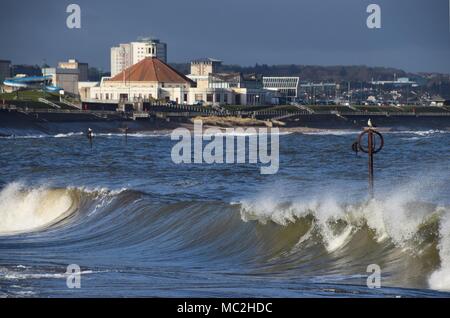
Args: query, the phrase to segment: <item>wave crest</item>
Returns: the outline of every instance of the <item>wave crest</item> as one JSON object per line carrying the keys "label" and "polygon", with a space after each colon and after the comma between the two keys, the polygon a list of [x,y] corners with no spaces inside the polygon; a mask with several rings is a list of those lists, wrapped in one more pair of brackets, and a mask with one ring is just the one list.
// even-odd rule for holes
{"label": "wave crest", "polygon": [[28,189],[23,185],[19,183],[11,183],[4,188],[0,193],[0,235],[8,235],[38,230],[45,228],[57,222],[71,214],[78,208],[79,200],[75,192],[65,189],[49,189],[45,187],[41,187]]}
{"label": "wave crest", "polygon": [[[414,201],[411,195],[397,194],[382,200],[372,200],[358,204],[350,204],[340,203],[333,199],[309,200],[290,202],[279,202],[268,197],[260,199],[242,201],[240,211],[243,221],[256,221],[262,224],[271,222],[284,226],[300,223],[304,225],[308,224],[309,230],[305,231],[296,246],[297,248],[309,240],[317,245],[317,238],[329,254],[345,248],[346,253],[353,251],[354,247],[358,246],[358,233],[364,232],[373,239],[373,243],[366,242],[368,258],[374,252],[375,246],[384,251],[382,255],[408,255],[420,262],[419,267],[431,263],[432,273],[428,280],[428,284],[432,289],[450,291],[450,208],[434,204]],[[421,260],[421,256],[430,258]],[[433,255],[438,255],[435,262]]]}

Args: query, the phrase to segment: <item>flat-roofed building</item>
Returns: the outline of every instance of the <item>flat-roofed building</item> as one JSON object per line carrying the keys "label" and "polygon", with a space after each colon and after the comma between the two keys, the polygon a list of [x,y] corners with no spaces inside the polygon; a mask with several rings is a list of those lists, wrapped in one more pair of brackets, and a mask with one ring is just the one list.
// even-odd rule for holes
{"label": "flat-roofed building", "polygon": [[78,96],[79,94],[78,86],[79,78],[79,69],[61,68],[43,68],[42,71],[43,76],[52,76],[52,84],[63,89],[65,93],[72,95]]}
{"label": "flat-roofed building", "polygon": [[221,65],[222,61],[216,59],[210,58],[201,58],[195,60],[191,62],[191,75],[196,76],[207,76],[210,74],[219,72],[218,71],[218,67]]}
{"label": "flat-roofed building", "polygon": [[69,59],[68,61],[60,62],[58,64],[58,68],[63,69],[67,69],[78,70],[79,72],[79,76],[78,80],[81,81],[88,81],[88,67],[89,69],[88,63],[82,63],[78,61],[75,59]]}
{"label": "flat-roofed building", "polygon": [[247,105],[254,106],[267,104],[271,102],[271,95],[269,91],[263,89],[261,78],[255,74],[229,73],[212,73],[208,71],[208,75],[199,75],[191,74],[187,76],[197,83],[196,88],[191,88],[191,102],[196,103],[201,102],[206,105],[219,104]]}
{"label": "flat-roofed building", "polygon": [[294,100],[298,98],[299,86],[300,81],[299,77],[263,77],[263,88],[268,90],[275,91],[281,94],[281,96],[286,98],[290,100]]}

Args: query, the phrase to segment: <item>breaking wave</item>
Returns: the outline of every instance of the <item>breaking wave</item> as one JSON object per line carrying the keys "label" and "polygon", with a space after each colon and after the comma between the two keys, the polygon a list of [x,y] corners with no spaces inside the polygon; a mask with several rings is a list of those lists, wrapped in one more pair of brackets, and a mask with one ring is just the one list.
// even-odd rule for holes
{"label": "breaking wave", "polygon": [[12,234],[40,229],[55,223],[74,212],[78,206],[79,198],[71,191],[64,189],[48,189],[44,187],[31,189],[26,189],[22,184],[14,183],[9,185],[0,192],[0,235]]}
{"label": "breaking wave", "polygon": [[379,264],[389,278],[387,284],[394,286],[426,288],[450,291],[450,210],[448,206],[416,201],[414,194],[392,194],[384,200],[350,203],[341,202],[325,197],[292,201],[280,201],[266,195],[231,203],[216,201],[183,201],[179,202],[154,200],[154,194],[124,189],[112,191],[106,189],[27,187],[15,182],[6,186],[0,193],[0,235],[12,240],[29,235],[40,235],[35,239],[42,244],[49,243],[54,248],[92,252],[98,258],[102,258],[102,251],[117,250],[114,255],[120,255],[125,248],[128,252],[135,249],[141,258],[161,262],[171,259],[190,259],[220,266],[245,266],[246,270],[255,273],[273,273],[280,276],[293,277],[305,276],[324,277],[333,276],[354,278],[356,274],[364,273],[368,264]]}
{"label": "breaking wave", "polygon": [[[274,223],[284,227],[296,226],[302,229],[302,234],[295,246],[296,251],[319,244],[329,253],[350,253],[344,257],[350,260],[349,266],[360,265],[362,260],[372,260],[378,264],[385,264],[393,276],[399,276],[399,281],[416,280],[419,286],[446,291],[450,291],[450,207],[415,201],[414,194],[395,193],[383,200],[373,199],[367,202],[355,204],[341,203],[331,198],[291,202],[279,202],[268,197],[241,202],[241,216],[244,221],[255,221],[262,224]],[[408,273],[402,272],[408,263]],[[420,282],[427,282],[427,286],[423,286]],[[358,254],[360,248],[362,253]]]}
{"label": "breaking wave", "polygon": [[88,208],[93,211],[103,204],[106,197],[110,197],[119,192],[114,192],[104,189],[99,189],[91,190],[83,187],[79,188],[72,187],[64,188],[50,188],[45,186],[35,187],[28,187],[21,183],[10,183],[0,191],[0,236],[10,235],[45,230],[68,219],[81,210]]}

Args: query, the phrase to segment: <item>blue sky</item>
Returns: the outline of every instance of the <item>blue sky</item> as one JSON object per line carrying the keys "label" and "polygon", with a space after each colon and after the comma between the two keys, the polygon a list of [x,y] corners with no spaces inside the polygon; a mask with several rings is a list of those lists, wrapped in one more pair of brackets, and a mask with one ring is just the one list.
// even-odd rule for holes
{"label": "blue sky", "polygon": [[[424,71],[450,73],[449,0],[233,0],[129,0],[125,1],[103,0],[0,0],[0,59],[9,59],[16,63],[42,64],[45,60],[49,65],[73,57],[109,71],[109,47],[134,40],[139,36],[152,35],[168,43],[168,62],[185,62],[195,58],[208,56],[221,59],[227,64],[252,65],[256,63],[277,64],[356,65],[389,66],[412,71]],[[82,28],[77,31],[66,28],[66,8],[71,2],[81,5]],[[380,4],[382,11],[382,28],[378,30],[369,30],[366,25],[366,7],[372,3]]]}

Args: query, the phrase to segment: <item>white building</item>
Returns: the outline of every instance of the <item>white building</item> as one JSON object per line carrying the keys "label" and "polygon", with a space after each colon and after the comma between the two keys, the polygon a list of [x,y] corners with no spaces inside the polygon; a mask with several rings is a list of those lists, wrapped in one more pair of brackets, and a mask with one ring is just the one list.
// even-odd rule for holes
{"label": "white building", "polygon": [[267,104],[271,99],[271,91],[263,90],[260,78],[253,76],[244,76],[240,73],[222,74],[211,73],[202,65],[200,74],[206,74],[205,69],[208,75],[193,75],[185,76],[156,57],[148,57],[112,77],[105,78],[99,83],[79,82],[79,90],[83,101],[96,102],[117,103],[121,101],[151,101],[158,100],[171,101],[181,104],[196,104],[201,102],[202,105],[226,104],[231,105],[256,105]]}
{"label": "white building", "polygon": [[114,76],[126,69],[148,57],[155,57],[167,63],[167,44],[159,41],[158,39],[144,38],[138,41],[125,44],[121,44],[117,47],[111,48],[111,76]]}
{"label": "white building", "polygon": [[137,99],[148,100],[159,100],[174,101],[181,104],[189,102],[188,97],[189,88],[194,84],[191,80],[171,67],[155,57],[148,57],[112,77],[107,78],[103,78],[101,82],[94,86],[90,86],[84,83],[80,83],[79,89],[83,91],[83,96],[88,96],[90,100],[108,101],[113,103],[121,101],[133,101]]}
{"label": "white building", "polygon": [[222,61],[211,58],[204,58],[195,60],[191,62],[191,73],[187,76],[196,83],[196,87],[191,89],[190,99],[191,103],[196,103],[201,102],[205,105],[219,104],[244,105],[256,106],[270,103],[272,97],[269,91],[263,89],[261,79],[255,75],[244,75],[240,73],[218,73]]}
{"label": "white building", "polygon": [[64,92],[75,96],[79,95],[78,83],[79,83],[79,69],[61,68],[43,68],[42,71],[43,76],[52,76],[52,83],[56,86],[63,88]]}
{"label": "white building", "polygon": [[263,88],[268,90],[275,91],[279,93],[284,97],[291,100],[295,100],[298,96],[300,79],[297,77],[263,77]]}
{"label": "white building", "polygon": [[209,73],[209,75],[187,75],[190,79],[196,82],[196,87],[191,89],[190,91],[194,98],[193,103],[203,102],[204,105],[219,104],[248,105],[260,105],[270,103],[272,95],[269,91],[262,89],[259,79],[253,76],[245,76],[240,73]]}

